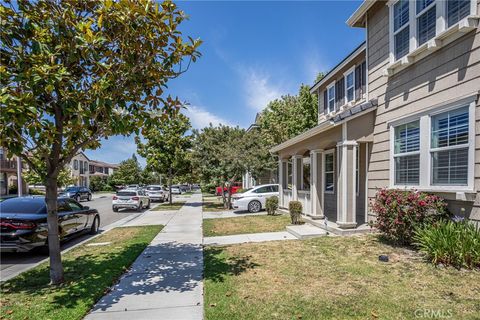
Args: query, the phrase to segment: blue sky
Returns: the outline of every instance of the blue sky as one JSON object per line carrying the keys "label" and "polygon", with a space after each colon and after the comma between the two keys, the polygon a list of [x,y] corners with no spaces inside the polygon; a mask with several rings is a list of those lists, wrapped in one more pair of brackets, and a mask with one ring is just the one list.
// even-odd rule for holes
{"label": "blue sky", "polygon": [[[185,112],[190,118],[194,128],[203,128],[211,122],[248,127],[254,119],[256,113],[262,110],[269,101],[286,94],[295,94],[302,83],[312,84],[317,72],[330,70],[364,40],[364,29],[349,28],[345,22],[359,5],[361,1],[266,1],[262,2],[252,1],[235,2],[231,1],[180,1],[177,5],[191,17],[181,27],[183,34],[204,40],[200,50],[203,56],[181,77],[170,82],[168,93],[190,103],[190,107]],[[131,156],[137,150],[132,137],[113,137],[103,143],[101,149],[85,152],[91,158],[109,162],[119,162]],[[139,159],[143,165],[145,160]]]}

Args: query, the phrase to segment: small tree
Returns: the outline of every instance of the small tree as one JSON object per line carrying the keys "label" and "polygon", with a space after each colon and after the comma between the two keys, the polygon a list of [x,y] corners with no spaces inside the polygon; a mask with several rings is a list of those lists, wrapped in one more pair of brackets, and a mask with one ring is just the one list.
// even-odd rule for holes
{"label": "small tree", "polygon": [[109,178],[109,182],[112,186],[116,186],[132,184],[138,184],[141,182],[142,170],[134,153],[131,158],[126,160],[122,161],[119,166]]}
{"label": "small tree", "polygon": [[[186,134],[191,128],[189,120],[186,116],[180,113],[174,113],[167,120],[160,123],[147,126],[142,129],[142,133],[145,143],[139,137],[135,137],[139,154],[146,158],[147,162],[147,168],[161,174],[167,175],[170,194],[171,190],[172,180],[175,175],[185,173],[189,167],[189,163],[187,155],[187,151],[191,146],[191,137]],[[172,198],[170,195],[169,200],[172,204]]]}
{"label": "small tree", "polygon": [[19,0],[12,4],[8,1],[2,2],[0,13],[2,24],[1,40],[0,97],[2,108],[0,115],[0,145],[10,153],[19,156],[40,176],[46,187],[46,198],[51,282],[56,285],[64,281],[58,233],[57,200],[58,177],[63,167],[82,149],[94,149],[100,147],[100,139],[115,135],[129,135],[148,123],[164,121],[171,110],[181,107],[179,100],[163,96],[168,81],[187,71],[182,62],[187,60],[187,65],[199,57],[198,48],[201,42],[190,38],[185,42],[178,27],[187,16],[170,1],[156,3],[150,0],[98,1],[37,1]]}
{"label": "small tree", "polygon": [[[58,175],[57,182],[58,187],[64,187],[75,184],[76,180],[73,178],[71,170],[67,167],[66,167],[60,171]],[[42,185],[44,182],[41,177],[36,171],[32,170],[29,170],[24,173],[24,178],[29,184],[34,185]],[[42,163],[38,165],[40,166],[44,163]]]}

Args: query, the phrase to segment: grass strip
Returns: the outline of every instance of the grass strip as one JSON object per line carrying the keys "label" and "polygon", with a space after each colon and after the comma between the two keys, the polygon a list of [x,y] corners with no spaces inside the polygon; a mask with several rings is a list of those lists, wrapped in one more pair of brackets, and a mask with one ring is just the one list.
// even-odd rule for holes
{"label": "grass strip", "polygon": [[258,216],[251,216],[227,218],[207,219],[203,219],[203,232],[205,237],[253,233],[285,231],[285,227],[290,224],[291,221],[289,215],[277,215],[273,216],[267,215],[262,215]]}

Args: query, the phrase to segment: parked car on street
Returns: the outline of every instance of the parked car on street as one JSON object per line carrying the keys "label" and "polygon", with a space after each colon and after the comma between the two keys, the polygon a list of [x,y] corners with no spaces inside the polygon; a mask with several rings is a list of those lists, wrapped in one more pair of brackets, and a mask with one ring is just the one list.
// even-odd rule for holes
{"label": "parked car on street", "polygon": [[[222,191],[225,195],[228,195],[229,189],[230,188],[224,187],[219,186],[215,188],[215,193],[217,196],[221,196],[222,195]],[[242,189],[242,182],[234,182],[231,187],[230,189],[232,194],[232,195],[238,192],[238,190]]]}
{"label": "parked car on street", "polygon": [[[0,252],[26,252],[36,248],[41,248],[47,252],[48,231],[47,222],[47,210],[44,196],[26,196],[7,199],[0,203],[0,225],[1,229],[0,236],[1,237],[0,248]],[[95,235],[98,231],[100,223],[100,215],[96,209],[91,209],[87,206],[83,206],[72,198],[58,198],[58,219],[60,240],[65,241],[77,235],[87,232]]]}
{"label": "parked car on street", "polygon": [[130,209],[134,209],[140,211],[145,208],[150,208],[150,199],[148,195],[142,190],[125,189],[119,191],[113,196],[112,201],[112,208],[114,212],[118,212],[119,209],[125,208]]}
{"label": "parked car on street", "polygon": [[266,200],[270,197],[275,196],[279,197],[279,188],[278,184],[269,184],[265,185],[261,185],[251,188],[239,193],[232,195],[232,205],[234,209],[243,210],[247,210],[252,213],[255,213],[265,209]]}
{"label": "parked car on street", "polygon": [[90,189],[86,187],[78,186],[73,186],[71,187],[67,187],[64,191],[59,193],[59,197],[68,197],[74,199],[78,202],[82,200],[92,201],[92,193]]}
{"label": "parked car on street", "polygon": [[171,188],[171,193],[174,194],[180,194],[178,195],[182,194],[182,192],[181,188],[177,185],[172,185]]}
{"label": "parked car on street", "polygon": [[147,195],[148,195],[151,201],[158,201],[163,202],[167,200],[168,200],[168,191],[164,190],[161,185],[150,185],[146,187],[145,191]]}

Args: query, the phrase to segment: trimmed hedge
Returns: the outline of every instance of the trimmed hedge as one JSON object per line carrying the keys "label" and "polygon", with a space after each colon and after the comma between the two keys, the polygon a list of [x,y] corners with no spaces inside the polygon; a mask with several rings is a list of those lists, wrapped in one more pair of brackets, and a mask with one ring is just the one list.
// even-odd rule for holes
{"label": "trimmed hedge", "polygon": [[301,202],[297,201],[290,201],[289,204],[289,210],[292,224],[296,225],[297,224],[302,224],[301,218],[301,214],[303,210]]}
{"label": "trimmed hedge", "polygon": [[266,206],[267,214],[270,215],[275,215],[278,208],[278,206],[279,200],[277,196],[272,196],[266,200]]}

